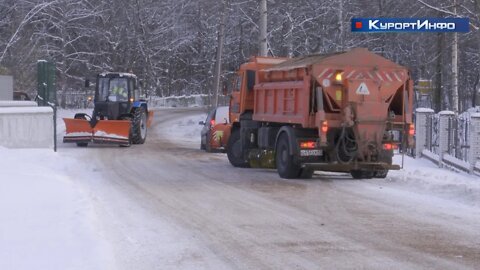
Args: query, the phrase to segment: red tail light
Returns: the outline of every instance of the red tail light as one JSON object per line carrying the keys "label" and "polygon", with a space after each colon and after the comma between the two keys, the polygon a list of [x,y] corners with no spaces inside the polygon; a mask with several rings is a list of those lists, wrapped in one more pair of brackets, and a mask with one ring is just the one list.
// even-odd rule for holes
{"label": "red tail light", "polygon": [[408,134],[411,136],[413,136],[415,133],[415,129],[414,124],[410,124],[409,126],[409,130]]}
{"label": "red tail light", "polygon": [[316,142],[314,141],[307,141],[305,142],[301,142],[300,144],[300,148],[305,149],[312,149],[316,148]]}
{"label": "red tail light", "polygon": [[323,133],[327,133],[328,131],[328,123],[327,121],[323,121],[322,123],[321,130]]}
{"label": "red tail light", "polygon": [[212,127],[215,126],[215,120],[212,119],[210,122],[210,126]]}
{"label": "red tail light", "polygon": [[393,150],[398,149],[398,146],[396,144],[390,143],[386,143],[384,144],[383,145],[383,149],[386,150]]}

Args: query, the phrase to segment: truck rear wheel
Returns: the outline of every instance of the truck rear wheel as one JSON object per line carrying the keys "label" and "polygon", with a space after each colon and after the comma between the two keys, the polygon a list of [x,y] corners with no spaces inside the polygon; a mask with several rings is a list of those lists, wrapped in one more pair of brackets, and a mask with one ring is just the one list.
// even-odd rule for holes
{"label": "truck rear wheel", "polygon": [[278,140],[276,148],[276,157],[275,159],[276,163],[277,171],[280,177],[288,179],[299,178],[302,172],[302,169],[300,165],[294,161],[294,157],[291,152],[290,154],[289,139],[286,134],[281,134]]}
{"label": "truck rear wheel", "polygon": [[143,107],[139,107],[141,108],[137,108],[134,112],[132,126],[132,143],[135,144],[142,144],[145,142],[147,134],[147,118],[145,110]]}
{"label": "truck rear wheel", "polygon": [[[242,147],[240,139],[240,129],[236,128],[238,129],[233,130],[233,131],[228,141],[227,146],[227,155],[229,162],[235,167],[249,168],[249,163],[244,158]],[[207,139],[207,144],[209,143]]]}
{"label": "truck rear wheel", "polygon": [[314,171],[313,169],[304,168],[303,167],[300,171],[298,178],[303,179],[311,179],[313,175]]}
{"label": "truck rear wheel", "polygon": [[352,169],[351,174],[354,179],[369,179],[373,178],[374,174],[374,172],[373,171],[357,170],[353,170]]}
{"label": "truck rear wheel", "polygon": [[388,170],[381,170],[379,171],[375,171],[374,176],[372,177],[377,178],[386,178],[387,174],[388,174]]}

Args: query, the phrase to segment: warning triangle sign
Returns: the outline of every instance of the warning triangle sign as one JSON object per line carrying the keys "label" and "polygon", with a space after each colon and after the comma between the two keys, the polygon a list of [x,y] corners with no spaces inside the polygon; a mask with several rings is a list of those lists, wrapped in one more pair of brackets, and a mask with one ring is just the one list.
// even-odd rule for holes
{"label": "warning triangle sign", "polygon": [[356,94],[363,95],[370,95],[370,94],[369,90],[367,86],[363,81],[359,86],[356,91]]}

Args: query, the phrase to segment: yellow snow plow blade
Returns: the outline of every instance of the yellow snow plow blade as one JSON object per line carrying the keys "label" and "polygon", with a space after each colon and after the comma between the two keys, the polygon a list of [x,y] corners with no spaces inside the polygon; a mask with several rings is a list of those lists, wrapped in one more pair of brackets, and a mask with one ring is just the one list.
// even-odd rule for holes
{"label": "yellow snow plow blade", "polygon": [[76,143],[89,142],[92,140],[93,130],[90,125],[89,121],[82,119],[74,119],[64,118],[66,129],[66,133],[64,137],[63,142],[72,142]]}
{"label": "yellow snow plow blade", "polygon": [[130,139],[131,121],[125,120],[99,120],[93,129],[93,136],[92,141],[98,143],[109,143],[128,144],[130,143]]}

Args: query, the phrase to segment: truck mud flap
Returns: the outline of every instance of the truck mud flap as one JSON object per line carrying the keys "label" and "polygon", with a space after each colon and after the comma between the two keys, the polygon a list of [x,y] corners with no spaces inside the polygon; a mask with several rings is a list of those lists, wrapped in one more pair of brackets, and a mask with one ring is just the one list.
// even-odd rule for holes
{"label": "truck mud flap", "polygon": [[89,142],[92,140],[93,133],[93,129],[91,128],[90,124],[87,120],[81,119],[75,119],[63,118],[66,128],[66,133],[62,141],[66,143],[70,142],[74,143]]}
{"label": "truck mud flap", "polygon": [[333,164],[329,163],[306,163],[302,164],[302,167],[310,168],[316,170],[324,171],[339,172],[349,172],[353,170],[372,170],[370,171],[379,170],[400,170],[401,168],[399,165],[380,162],[364,162],[360,163],[356,163],[346,164],[337,163]]}
{"label": "truck mud flap", "polygon": [[93,135],[92,140],[96,143],[103,143],[126,144],[130,144],[131,121],[125,120],[99,120],[93,129]]}

